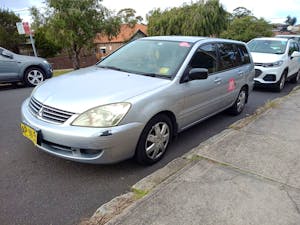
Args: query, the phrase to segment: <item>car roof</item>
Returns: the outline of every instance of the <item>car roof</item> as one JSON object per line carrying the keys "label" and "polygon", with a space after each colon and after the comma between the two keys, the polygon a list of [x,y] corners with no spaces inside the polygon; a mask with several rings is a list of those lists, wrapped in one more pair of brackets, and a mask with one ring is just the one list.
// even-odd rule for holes
{"label": "car roof", "polygon": [[254,38],[253,40],[272,40],[283,41],[281,40],[289,41],[290,39],[289,38],[275,37],[262,37],[258,38]]}
{"label": "car roof", "polygon": [[215,38],[208,37],[194,36],[152,36],[150,37],[145,37],[140,39],[145,40],[155,40],[172,41],[178,41],[185,42],[194,43],[205,40],[213,41],[218,42],[222,41],[225,42],[235,43],[244,44],[244,42],[234,40]]}
{"label": "car roof", "polygon": [[295,35],[289,34],[291,35],[277,35],[274,37],[284,37],[291,38],[296,37],[300,37],[300,35]]}

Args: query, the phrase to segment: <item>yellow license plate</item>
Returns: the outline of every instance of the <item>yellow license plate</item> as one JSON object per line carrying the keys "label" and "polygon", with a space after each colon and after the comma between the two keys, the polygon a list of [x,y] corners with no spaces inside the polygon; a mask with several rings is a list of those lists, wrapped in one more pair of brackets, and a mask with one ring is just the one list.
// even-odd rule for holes
{"label": "yellow license plate", "polygon": [[33,145],[37,145],[37,143],[38,134],[35,130],[28,126],[22,123],[21,122],[21,127],[23,136],[27,137],[30,140],[35,144]]}

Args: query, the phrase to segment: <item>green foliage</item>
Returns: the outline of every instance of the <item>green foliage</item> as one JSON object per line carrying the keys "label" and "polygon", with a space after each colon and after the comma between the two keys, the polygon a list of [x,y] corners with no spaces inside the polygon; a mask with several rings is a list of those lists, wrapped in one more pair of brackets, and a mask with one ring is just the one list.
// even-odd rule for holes
{"label": "green foliage", "polygon": [[46,58],[55,56],[58,53],[62,50],[62,46],[55,42],[50,38],[48,33],[49,27],[46,22],[47,18],[42,14],[40,12],[36,7],[31,7],[30,10],[33,21],[31,24],[31,28],[34,32],[35,40],[35,45],[38,51],[39,56]]}
{"label": "green foliage", "polygon": [[263,36],[266,37],[271,36],[273,35],[272,30],[272,25],[271,25],[266,21],[263,18],[259,19],[253,16],[244,16],[242,17],[235,17],[230,23],[226,31],[222,32],[221,37],[231,39],[238,40],[246,42],[254,38]]}
{"label": "green foliage", "polygon": [[19,35],[17,31],[16,23],[21,21],[21,19],[13,12],[8,10],[2,9],[0,9],[0,46],[8,49],[12,51],[17,53],[19,52],[19,48],[18,46],[25,41],[25,39],[24,35]]}
{"label": "green foliage", "polygon": [[133,26],[137,23],[141,23],[143,19],[141,16],[136,16],[136,11],[134,9],[130,8],[123,8],[125,9],[121,9],[117,14],[117,15],[120,19],[122,23],[129,24],[129,26]]}
{"label": "green foliage", "polygon": [[132,192],[134,193],[136,199],[140,199],[147,195],[149,192],[149,190],[144,190],[132,188]]}
{"label": "green foliage", "polygon": [[218,36],[226,27],[228,20],[229,14],[225,11],[223,7],[218,0],[209,0],[207,1],[199,1],[195,3],[188,5],[186,4],[181,7],[168,9],[164,11],[157,9],[152,11],[147,15],[148,23],[148,31],[149,35],[186,35],[193,36],[191,35],[200,36]]}
{"label": "green foliage", "polygon": [[35,32],[35,43],[36,47],[38,50],[39,56],[46,58],[50,57],[54,57],[57,53],[61,52],[62,48],[62,46],[58,44],[59,43],[53,41],[47,37],[47,26],[45,26],[38,28]]}
{"label": "green foliage", "polygon": [[246,8],[244,7],[238,7],[233,10],[233,14],[232,14],[234,18],[241,18],[247,16],[253,16],[252,12]]}
{"label": "green foliage", "polygon": [[120,19],[112,16],[111,12],[100,4],[100,0],[46,0],[47,16],[46,20],[47,28],[46,36],[50,41],[58,46],[62,46],[68,53],[73,62],[74,69],[80,69],[79,54],[83,48],[88,48],[93,42],[96,32],[103,32],[113,36],[119,32],[119,27]]}

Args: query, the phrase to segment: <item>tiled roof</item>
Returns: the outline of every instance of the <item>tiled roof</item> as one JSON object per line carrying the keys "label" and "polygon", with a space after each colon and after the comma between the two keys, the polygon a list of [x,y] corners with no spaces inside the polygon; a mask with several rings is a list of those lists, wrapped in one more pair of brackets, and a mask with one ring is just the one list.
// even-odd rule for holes
{"label": "tiled roof", "polygon": [[97,33],[94,43],[123,43],[129,40],[139,31],[143,32],[146,36],[147,34],[147,26],[143,24],[136,24],[132,27],[131,27],[127,24],[122,24],[120,28],[120,32],[116,37],[112,37],[112,38],[110,41],[107,35],[104,35],[100,33]]}

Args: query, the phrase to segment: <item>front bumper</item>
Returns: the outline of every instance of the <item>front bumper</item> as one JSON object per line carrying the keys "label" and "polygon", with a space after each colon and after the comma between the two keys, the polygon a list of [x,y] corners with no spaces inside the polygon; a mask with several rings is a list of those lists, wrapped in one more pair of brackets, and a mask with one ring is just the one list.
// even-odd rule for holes
{"label": "front bumper", "polygon": [[144,124],[136,122],[109,128],[92,128],[71,126],[70,123],[71,118],[63,124],[55,124],[44,121],[36,117],[30,112],[28,107],[29,99],[26,99],[23,103],[21,108],[22,122],[28,125],[40,133],[40,141],[37,146],[39,149],[56,156],[74,161],[97,164],[104,164],[113,163],[133,157],[138,140],[144,126]]}
{"label": "front bumper", "polygon": [[281,67],[274,67],[268,68],[260,66],[255,66],[255,76],[254,80],[255,82],[255,86],[260,85],[272,85],[278,83],[281,77],[283,70],[283,68]]}

